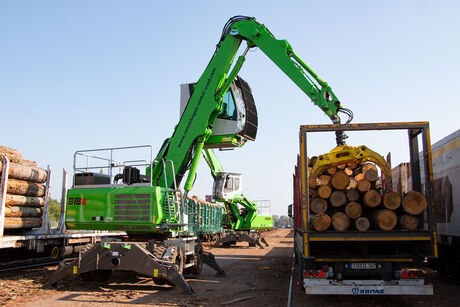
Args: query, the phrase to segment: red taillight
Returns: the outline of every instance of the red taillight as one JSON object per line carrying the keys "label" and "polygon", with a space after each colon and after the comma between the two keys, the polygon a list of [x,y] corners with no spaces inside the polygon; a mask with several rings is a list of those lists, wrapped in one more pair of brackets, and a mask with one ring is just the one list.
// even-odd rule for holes
{"label": "red taillight", "polygon": [[416,276],[415,272],[410,272],[409,276],[411,277],[409,278],[414,278]]}
{"label": "red taillight", "polygon": [[308,277],[310,277],[311,273],[309,272],[305,272],[305,276]]}
{"label": "red taillight", "polygon": [[409,277],[407,271],[403,271],[402,276],[401,274],[401,278],[408,278]]}
{"label": "red taillight", "polygon": [[319,277],[325,277],[326,276],[324,272],[322,271],[321,270],[318,276]]}
{"label": "red taillight", "polygon": [[318,275],[316,271],[313,271],[312,275],[313,277],[317,277]]}

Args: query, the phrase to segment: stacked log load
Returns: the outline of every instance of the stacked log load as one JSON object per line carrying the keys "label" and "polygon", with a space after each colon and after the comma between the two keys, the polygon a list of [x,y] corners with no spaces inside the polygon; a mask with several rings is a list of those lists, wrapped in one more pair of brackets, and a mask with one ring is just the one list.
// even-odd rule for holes
{"label": "stacked log load", "polygon": [[5,229],[27,229],[40,227],[43,211],[45,191],[45,183],[47,179],[47,174],[46,170],[37,167],[35,162],[24,159],[19,151],[6,147],[0,145],[0,176],[3,171],[3,156],[7,156],[10,162],[8,174],[7,191],[5,202]]}
{"label": "stacked log load", "polygon": [[[426,198],[420,192],[410,191],[404,195],[393,192],[382,192],[378,167],[372,163],[348,163],[329,168],[317,177],[309,177],[309,184],[310,221],[312,228],[317,231],[324,231],[329,230],[340,231],[353,230],[357,231],[380,230],[388,231],[393,230],[414,230],[420,228],[420,217],[427,208]],[[308,170],[309,174],[317,158],[313,156],[309,161]]]}

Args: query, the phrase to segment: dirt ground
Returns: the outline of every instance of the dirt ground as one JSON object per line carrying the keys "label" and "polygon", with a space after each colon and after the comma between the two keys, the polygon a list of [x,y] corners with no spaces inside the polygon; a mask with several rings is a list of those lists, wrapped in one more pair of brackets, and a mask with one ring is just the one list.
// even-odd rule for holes
{"label": "dirt ground", "polygon": [[[206,245],[205,250],[212,252],[219,264],[227,272],[227,277],[214,277],[215,271],[204,266],[202,276],[186,279],[198,296],[192,298],[180,297],[180,289],[167,286],[155,286],[150,279],[138,277],[127,273],[116,273],[108,283],[100,284],[69,278],[59,282],[56,288],[51,289],[42,287],[44,279],[54,267],[0,274],[0,304],[10,306],[124,306],[132,305],[147,306],[283,306],[287,304],[292,256],[292,231],[288,229],[279,229],[267,233],[266,239],[271,246],[264,249],[247,247],[247,243],[239,243],[231,248],[212,248]],[[306,296],[299,288],[294,280],[292,306],[434,306],[456,306],[460,298],[460,283],[440,278],[433,271],[427,271],[427,280],[435,286],[435,295],[431,297],[388,297],[340,296],[332,297]]]}

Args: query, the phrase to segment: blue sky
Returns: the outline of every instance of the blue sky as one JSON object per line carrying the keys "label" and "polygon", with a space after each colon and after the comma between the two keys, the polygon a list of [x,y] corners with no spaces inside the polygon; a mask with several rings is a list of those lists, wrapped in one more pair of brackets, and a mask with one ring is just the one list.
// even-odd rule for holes
{"label": "blue sky", "polygon": [[[71,170],[73,153],[79,149],[151,144],[155,155],[165,138],[170,137],[179,117],[179,84],[197,81],[211,57],[225,22],[233,15],[253,16],[266,25],[277,38],[288,40],[298,55],[329,83],[344,106],[354,110],[355,122],[430,121],[433,143],[459,128],[457,90],[460,83],[460,1],[233,1],[228,3],[213,1],[12,1],[0,0],[0,98],[2,131],[0,144],[19,149],[25,158],[35,160],[43,167],[50,164],[54,171],[52,197],[59,198],[62,167]],[[292,173],[298,151],[298,132],[300,124],[328,124],[330,120],[259,50],[249,53],[240,75],[251,85],[259,113],[259,129],[256,141],[234,151],[218,153],[226,170],[244,173],[245,194],[252,199],[270,199],[274,213],[286,215],[286,206],[292,202]],[[384,155],[391,150],[395,162],[407,161],[407,136],[403,133],[374,135],[366,133],[360,135],[351,134],[349,145],[364,144]],[[202,160],[193,194],[203,197],[211,191],[212,182],[206,164]],[[331,134],[312,137],[309,150],[313,154],[321,154],[334,148],[334,138]]]}

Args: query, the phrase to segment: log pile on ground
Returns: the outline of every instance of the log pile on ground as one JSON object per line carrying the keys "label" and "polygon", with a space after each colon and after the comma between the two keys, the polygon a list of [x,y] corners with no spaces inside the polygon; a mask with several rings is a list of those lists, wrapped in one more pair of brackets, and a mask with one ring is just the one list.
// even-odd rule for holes
{"label": "log pile on ground", "polygon": [[5,199],[5,229],[27,229],[40,227],[42,218],[44,202],[45,188],[45,183],[48,175],[46,170],[37,167],[36,163],[32,161],[24,159],[18,150],[9,148],[4,146],[0,146],[0,176],[3,172],[3,156],[7,156],[10,162],[8,174],[7,193]]}
{"label": "log pile on ground", "polygon": [[[379,170],[374,163],[348,163],[329,168],[317,177],[310,176],[308,184],[309,188],[310,220],[311,227],[317,231],[331,230],[340,232],[350,230],[360,231],[377,230],[389,231],[394,230],[414,230],[420,227],[420,217],[427,208],[426,198],[419,192],[411,191],[403,195],[393,192],[383,193],[380,184]],[[309,174],[317,158],[313,157],[309,161]]]}

